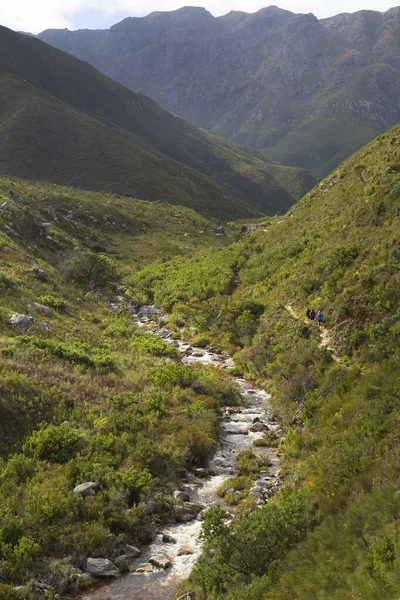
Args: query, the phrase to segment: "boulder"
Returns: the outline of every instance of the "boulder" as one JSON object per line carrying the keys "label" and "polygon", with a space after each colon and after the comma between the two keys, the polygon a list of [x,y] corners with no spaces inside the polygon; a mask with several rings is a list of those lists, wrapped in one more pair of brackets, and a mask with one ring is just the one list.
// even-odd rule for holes
{"label": "boulder", "polygon": [[191,547],[186,545],[179,548],[178,551],[177,555],[180,556],[187,555],[191,555],[194,553],[194,549]]}
{"label": "boulder", "polygon": [[190,502],[185,502],[184,505],[185,507],[190,509],[196,512],[198,512],[202,511],[205,507],[205,505],[203,504],[198,504]]}
{"label": "boulder", "polygon": [[34,303],[34,307],[39,311],[44,314],[48,316],[51,314],[51,309],[48,307],[39,303],[35,302]]}
{"label": "boulder", "polygon": [[120,573],[119,569],[108,559],[100,558],[88,558],[87,560],[85,572],[91,575],[98,577],[117,577]]}
{"label": "boulder", "polygon": [[165,533],[162,535],[162,539],[163,543],[176,543],[176,540],[170,535]]}
{"label": "boulder", "polygon": [[165,557],[161,558],[155,557],[151,557],[148,562],[158,568],[166,570],[166,569],[171,567],[172,563],[170,559]]}
{"label": "boulder", "polygon": [[253,432],[263,432],[269,429],[268,428],[264,423],[260,422],[255,422],[257,423],[253,423],[248,429],[248,431]]}
{"label": "boulder", "polygon": [[197,519],[197,513],[192,510],[183,506],[176,506],[174,510],[175,514],[177,520],[181,522],[186,522]]}
{"label": "boulder", "polygon": [[34,322],[34,318],[31,316],[18,313],[16,313],[10,318],[10,322],[12,325],[16,325],[22,328],[25,328],[29,326]]}
{"label": "boulder", "polygon": [[37,267],[34,267],[30,269],[30,273],[31,272],[34,274],[35,278],[42,282],[49,282],[50,280],[46,272],[43,270]]}
{"label": "boulder", "polygon": [[73,491],[74,493],[79,494],[83,497],[85,497],[95,493],[99,491],[100,487],[98,483],[94,482],[86,482],[76,486]]}
{"label": "boulder", "polygon": [[209,475],[209,471],[207,469],[203,468],[196,468],[195,470],[195,474],[197,477],[204,478],[208,476]]}
{"label": "boulder", "polygon": [[186,502],[190,501],[190,495],[182,491],[178,490],[177,490],[173,492],[173,497],[178,500],[180,500]]}
{"label": "boulder", "polygon": [[225,232],[225,228],[224,226],[220,226],[215,228],[214,232],[218,234],[224,234]]}
{"label": "boulder", "polygon": [[137,548],[135,546],[129,545],[127,544],[124,549],[126,554],[128,558],[136,558],[140,556],[141,555],[141,551]]}

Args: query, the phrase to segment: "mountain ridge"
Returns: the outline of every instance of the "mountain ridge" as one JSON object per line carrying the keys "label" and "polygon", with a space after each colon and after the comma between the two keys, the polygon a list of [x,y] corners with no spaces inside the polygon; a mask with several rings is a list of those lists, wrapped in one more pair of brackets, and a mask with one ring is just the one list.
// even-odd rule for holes
{"label": "mountain ridge", "polygon": [[[230,144],[196,128],[183,120],[167,112],[146,96],[131,91],[103,75],[91,66],[35,38],[15,33],[5,28],[0,28],[0,84],[2,88],[0,124],[3,133],[0,156],[2,172],[30,179],[36,178],[89,189],[108,191],[154,200],[164,199],[176,204],[184,204],[217,217],[242,217],[249,211],[255,215],[284,210],[311,187],[313,180],[306,172],[287,170],[290,192],[275,180],[274,170],[282,184],[281,169],[252,150]],[[296,191],[296,178],[299,184]]]}
{"label": "mountain ridge", "polygon": [[38,34],[40,38],[94,64],[100,70],[132,89],[139,89],[168,109],[200,127],[208,129],[228,139],[258,148],[268,157],[279,162],[307,168],[316,176],[325,175],[357,149],[398,122],[400,115],[397,99],[400,93],[399,81],[400,55],[397,41],[400,24],[400,9],[396,7],[385,12],[363,11],[318,20],[313,14],[296,14],[270,5],[255,13],[232,12],[220,17],[214,17],[204,9],[187,7],[173,11],[152,13],[145,17],[129,17],[107,30],[64,31],[48,30]]}

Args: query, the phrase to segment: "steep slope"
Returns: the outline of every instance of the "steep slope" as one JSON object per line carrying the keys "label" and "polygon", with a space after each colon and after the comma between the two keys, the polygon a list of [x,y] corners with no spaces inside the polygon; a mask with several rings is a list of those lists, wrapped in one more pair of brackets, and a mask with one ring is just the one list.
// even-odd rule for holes
{"label": "steep slope", "polygon": [[[250,493],[230,530],[225,526],[224,515],[214,513],[205,527],[205,552],[191,580],[201,600],[211,595],[220,600],[308,600],[312,598],[346,599],[397,599],[400,581],[399,488],[400,357],[399,352],[400,305],[399,277],[400,267],[400,126],[397,126],[351,157],[283,217],[260,221],[257,230],[229,248],[199,254],[190,259],[150,266],[132,278],[132,289],[144,289],[171,312],[170,327],[178,322],[195,335],[201,330],[206,338],[236,352],[234,374],[246,374],[270,391],[284,432],[276,434],[274,428],[266,432],[263,443],[279,447],[284,490],[260,509]],[[323,336],[316,322],[303,322],[307,308],[323,311],[327,330]],[[326,345],[333,346],[334,358]]]}
{"label": "steep slope", "polygon": [[281,167],[273,165],[252,151],[224,142],[212,135],[201,131],[162,109],[150,99],[134,92],[107,78],[90,66],[36,39],[0,28],[0,84],[2,88],[0,122],[2,133],[0,161],[2,172],[97,190],[113,191],[153,200],[160,199],[177,204],[184,204],[220,218],[230,218],[283,211],[311,186],[312,177],[300,170],[289,171],[287,190]]}
{"label": "steep slope", "polygon": [[[0,177],[0,265],[0,597],[5,600],[40,600],[44,597],[81,598],[89,584],[82,575],[87,557],[106,556],[113,561],[120,553],[121,545],[147,543],[154,535],[156,526],[172,516],[175,504],[170,498],[182,472],[196,464],[201,466],[215,447],[218,406],[236,398],[235,388],[215,375],[183,367],[173,345],[140,331],[132,318],[133,306],[124,294],[123,276],[137,266],[224,242],[210,231],[211,223],[188,208],[148,202],[39,183]],[[82,494],[74,487],[92,481]],[[128,566],[119,562],[122,572]]]}
{"label": "steep slope", "polygon": [[326,175],[351,153],[399,121],[399,48],[400,8],[393,8],[384,13],[369,11],[341,15],[319,21],[311,14],[295,14],[272,6],[251,14],[233,11],[222,17],[215,18],[203,8],[187,7],[171,12],[155,12],[143,18],[129,18],[105,31],[44,31],[39,37],[49,43],[88,61],[102,71],[130,88],[141,90],[169,110],[226,138],[265,150],[265,155],[276,161],[309,169],[316,176]]}

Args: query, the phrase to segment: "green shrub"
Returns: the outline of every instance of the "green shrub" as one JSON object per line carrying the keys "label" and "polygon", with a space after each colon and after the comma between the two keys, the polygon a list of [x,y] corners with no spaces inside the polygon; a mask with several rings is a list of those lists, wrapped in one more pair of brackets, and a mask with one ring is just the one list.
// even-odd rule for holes
{"label": "green shrub", "polygon": [[71,459],[78,451],[83,442],[78,432],[67,425],[62,424],[58,426],[50,425],[33,433],[24,444],[23,451],[33,457],[58,463],[64,463]]}
{"label": "green shrub", "polygon": [[195,379],[195,377],[193,370],[179,363],[171,363],[151,368],[148,372],[148,377],[156,386],[164,388],[173,387],[177,385],[183,386],[188,385]]}
{"label": "green shrub", "polygon": [[172,358],[178,358],[178,352],[176,348],[171,344],[155,335],[147,333],[143,333],[135,336],[130,344],[134,347],[144,351],[154,356],[164,356]]}
{"label": "green shrub", "polygon": [[0,529],[0,551],[4,557],[5,553],[3,549],[5,546],[13,549],[17,545],[24,534],[24,529],[21,521],[17,519],[11,519],[7,524]]}
{"label": "green shrub", "polygon": [[91,290],[103,290],[109,287],[113,288],[119,279],[117,270],[114,264],[106,255],[87,253],[72,261],[68,274],[68,278],[76,283],[80,287]]}
{"label": "green shrub", "polygon": [[258,474],[261,468],[270,465],[269,461],[267,457],[258,457],[249,449],[241,451],[238,455],[237,460],[238,471],[240,475],[247,475],[249,476]]}
{"label": "green shrub", "polygon": [[231,489],[235,491],[249,491],[252,485],[252,481],[250,477],[246,476],[238,476],[236,477],[231,477],[225,480],[217,490],[217,494],[222,497],[226,496],[227,491]]}
{"label": "green shrub", "polygon": [[205,348],[211,344],[211,341],[210,337],[205,334],[200,334],[194,337],[192,341],[192,345],[196,347]]}
{"label": "green shrub", "polygon": [[10,600],[13,596],[13,586],[11,586],[7,584],[0,583],[0,600]]}
{"label": "green shrub", "polygon": [[4,273],[0,273],[0,290],[5,289],[12,289],[18,287],[21,283],[16,279]]}
{"label": "green shrub", "polygon": [[35,336],[24,335],[17,337],[19,341],[28,345],[36,347],[40,349],[49,351],[56,356],[74,364],[81,364],[96,368],[100,370],[110,370],[115,367],[114,362],[107,349],[97,348],[93,348],[89,349],[86,344],[77,342],[73,343],[66,343],[47,338],[42,338]]}
{"label": "green shrub", "polygon": [[55,310],[61,313],[65,312],[68,308],[69,304],[68,301],[64,300],[65,299],[58,298],[51,294],[41,296],[41,302],[45,305],[51,307]]}

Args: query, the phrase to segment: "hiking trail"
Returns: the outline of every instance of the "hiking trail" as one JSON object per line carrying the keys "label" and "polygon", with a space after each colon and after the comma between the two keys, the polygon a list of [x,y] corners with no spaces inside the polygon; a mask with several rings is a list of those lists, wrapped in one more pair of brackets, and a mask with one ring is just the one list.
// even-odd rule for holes
{"label": "hiking trail", "polygon": [[[330,334],[328,329],[322,325],[318,325],[320,332],[320,342],[319,347],[323,347],[327,349],[330,353],[334,361],[339,364],[343,364],[343,359],[335,353],[334,349],[330,346],[331,342]],[[311,321],[305,317],[300,316],[293,308],[291,305],[287,304],[284,308],[288,311],[291,316],[297,320],[300,320],[308,325]]]}

